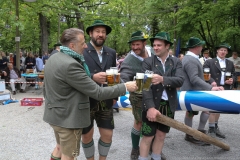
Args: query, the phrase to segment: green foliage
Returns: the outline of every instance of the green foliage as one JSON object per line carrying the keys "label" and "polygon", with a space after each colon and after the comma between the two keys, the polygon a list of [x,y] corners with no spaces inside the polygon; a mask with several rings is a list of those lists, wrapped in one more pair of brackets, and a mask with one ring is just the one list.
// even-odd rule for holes
{"label": "green foliage", "polygon": [[[240,0],[219,0],[215,3],[211,0],[170,0],[166,1],[162,0],[150,0],[146,1],[142,0],[88,0],[84,1],[74,0],[37,0],[37,2],[29,3],[19,0],[19,11],[20,17],[19,22],[16,18],[15,9],[15,0],[0,0],[0,50],[11,52],[15,51],[15,37],[16,31],[15,27],[19,26],[21,38],[20,44],[21,48],[30,51],[38,52],[42,46],[39,39],[41,32],[39,18],[39,13],[46,17],[49,22],[49,37],[47,45],[51,48],[59,39],[58,35],[65,29],[71,27],[81,27],[85,30],[90,25],[97,19],[102,19],[104,22],[112,27],[112,31],[108,36],[106,43],[109,47],[116,49],[118,53],[125,53],[130,49],[128,43],[131,33],[137,30],[141,30],[153,37],[158,31],[165,31],[169,32],[172,40],[181,37],[182,41],[182,48],[184,47],[189,37],[194,36],[198,37],[206,41],[206,47],[214,51],[215,46],[222,42],[227,42],[236,50],[240,51],[240,20]],[[58,22],[61,16],[66,17],[66,22]],[[89,41],[89,37],[86,33],[86,41]]]}

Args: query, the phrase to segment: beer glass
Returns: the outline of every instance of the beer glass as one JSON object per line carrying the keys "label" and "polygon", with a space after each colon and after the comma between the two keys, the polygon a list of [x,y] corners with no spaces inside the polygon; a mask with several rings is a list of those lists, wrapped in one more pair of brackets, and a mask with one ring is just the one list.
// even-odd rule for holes
{"label": "beer glass", "polygon": [[114,84],[114,77],[113,70],[111,69],[107,69],[106,72],[107,78],[108,86],[113,86]]}
{"label": "beer glass", "polygon": [[210,75],[209,77],[210,73],[210,68],[204,68],[204,79],[205,81],[209,81],[210,79]]}
{"label": "beer glass", "polygon": [[149,91],[150,88],[152,83],[152,79],[154,72],[152,71],[146,70],[145,73],[143,83],[143,90],[148,91]]}
{"label": "beer glass", "polygon": [[114,74],[114,84],[119,84],[120,82],[120,73],[116,73],[118,74]]}
{"label": "beer glass", "polygon": [[152,83],[152,78],[153,74],[146,74],[145,73],[144,78],[143,90],[148,91],[149,91],[150,88]]}
{"label": "beer glass", "polygon": [[118,73],[118,68],[116,67],[110,67],[110,70],[112,70],[114,77],[114,85],[117,84],[121,83],[120,82],[120,73]]}
{"label": "beer glass", "polygon": [[228,80],[233,77],[231,77],[231,72],[226,72],[225,75],[225,80]]}
{"label": "beer glass", "polygon": [[136,73],[136,81],[138,89],[137,88],[136,93],[142,93],[143,85],[144,73]]}

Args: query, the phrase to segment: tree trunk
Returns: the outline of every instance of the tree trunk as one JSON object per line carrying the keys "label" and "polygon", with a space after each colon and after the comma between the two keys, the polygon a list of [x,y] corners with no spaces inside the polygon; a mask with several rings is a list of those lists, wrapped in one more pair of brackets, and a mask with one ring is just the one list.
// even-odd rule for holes
{"label": "tree trunk", "polygon": [[75,11],[77,24],[78,28],[84,31],[84,26],[82,22],[81,21],[81,16],[78,10]]}
{"label": "tree trunk", "polygon": [[40,38],[41,48],[39,53],[42,55],[44,52],[48,52],[48,45],[49,29],[49,23],[46,17],[40,13],[39,14],[40,30],[41,31],[40,36]]}

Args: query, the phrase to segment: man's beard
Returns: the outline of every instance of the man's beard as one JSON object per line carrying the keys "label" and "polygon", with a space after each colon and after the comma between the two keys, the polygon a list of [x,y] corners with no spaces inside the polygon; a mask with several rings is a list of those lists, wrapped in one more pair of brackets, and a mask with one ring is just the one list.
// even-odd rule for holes
{"label": "man's beard", "polygon": [[100,42],[96,42],[98,41],[92,37],[91,40],[95,46],[99,47],[103,46],[104,42],[105,44],[105,39],[102,39],[102,42],[98,43]]}
{"label": "man's beard", "polygon": [[[145,48],[141,50],[137,50],[139,51],[138,55],[141,56],[145,54]],[[136,52],[133,53],[138,54]]]}

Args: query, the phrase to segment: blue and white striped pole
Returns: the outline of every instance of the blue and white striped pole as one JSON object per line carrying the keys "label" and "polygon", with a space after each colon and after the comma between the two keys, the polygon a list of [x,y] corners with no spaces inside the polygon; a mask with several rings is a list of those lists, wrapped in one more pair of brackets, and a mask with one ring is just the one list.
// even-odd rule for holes
{"label": "blue and white striped pole", "polygon": [[[240,91],[236,90],[226,90],[224,91],[179,91],[178,94],[179,104],[177,110],[187,111],[208,111],[217,112],[234,113],[239,114],[240,112]],[[129,92],[125,95],[120,97],[119,98],[117,102],[113,107],[113,108],[117,108],[121,107],[126,108],[131,108],[131,105],[129,99]]]}
{"label": "blue and white striped pole", "polygon": [[184,91],[178,92],[178,94],[179,104],[177,110],[182,110],[187,111],[185,110],[192,111],[209,111],[218,112],[235,113],[239,114],[240,112],[240,91],[234,90],[226,90],[224,91]]}

